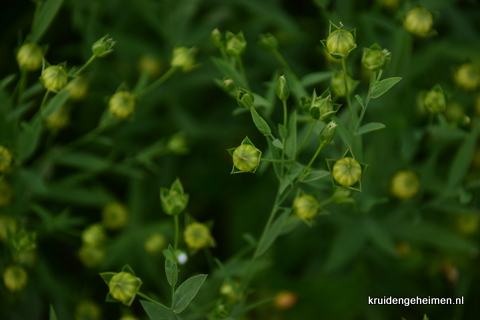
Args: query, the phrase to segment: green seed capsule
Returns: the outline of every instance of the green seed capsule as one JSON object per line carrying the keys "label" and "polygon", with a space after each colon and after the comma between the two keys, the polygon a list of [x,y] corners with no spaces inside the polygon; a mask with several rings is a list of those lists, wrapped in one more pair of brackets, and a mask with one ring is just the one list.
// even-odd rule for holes
{"label": "green seed capsule", "polygon": [[234,166],[241,171],[246,172],[254,172],[258,166],[260,162],[260,157],[261,153],[258,149],[251,145],[247,144],[244,144],[237,147],[233,153],[233,158]]}
{"label": "green seed capsule", "polygon": [[16,56],[18,64],[20,68],[25,70],[32,71],[39,69],[42,64],[43,54],[42,50],[37,44],[33,43],[26,43],[21,46]]}
{"label": "green seed capsule", "polygon": [[21,291],[27,284],[28,280],[28,276],[26,272],[22,267],[14,265],[15,266],[10,266],[6,268],[3,274],[3,279],[5,285],[9,291]]}
{"label": "green seed capsule", "polygon": [[338,29],[330,33],[326,41],[326,47],[329,53],[336,59],[345,58],[349,53],[352,50],[356,47],[354,36],[349,32],[345,30]]}
{"label": "green seed capsule", "polygon": [[404,24],[405,28],[410,32],[416,35],[420,36],[424,36],[428,34],[433,24],[433,19],[432,15],[429,11],[421,7],[417,7],[412,9],[407,13]]}
{"label": "green seed capsule", "polygon": [[475,65],[471,63],[465,63],[458,68],[455,73],[455,81],[459,87],[465,90],[470,91],[476,89],[480,84],[480,69]]}
{"label": "green seed capsule", "polygon": [[82,240],[85,245],[94,246],[99,246],[103,244],[107,237],[106,236],[103,226],[99,224],[94,224],[86,228],[82,233]]}
{"label": "green seed capsule", "polygon": [[131,303],[136,295],[141,284],[140,280],[130,273],[126,272],[121,272],[114,275],[111,279],[109,283],[109,291],[111,295],[114,299],[118,300],[127,305]]}
{"label": "green seed capsule", "polygon": [[186,72],[190,70],[194,67],[195,63],[195,52],[196,50],[194,48],[178,47],[174,49],[171,63],[171,67],[180,69],[184,72]]}
{"label": "green seed capsule", "polygon": [[362,174],[362,169],[359,163],[354,159],[350,157],[346,157],[339,160],[334,164],[332,172],[333,177],[337,183],[343,186],[351,186],[358,182]]}
{"label": "green seed capsule", "polygon": [[297,216],[301,218],[306,220],[311,219],[317,215],[319,208],[319,204],[317,200],[314,196],[310,195],[303,195],[296,198],[293,203],[293,210]]}
{"label": "green seed capsule", "polygon": [[436,85],[434,88],[426,93],[424,98],[424,102],[425,106],[430,112],[435,113],[443,112],[446,108],[446,99],[444,94],[443,91],[439,85]]}
{"label": "green seed capsule", "polygon": [[210,245],[212,240],[209,230],[207,226],[201,223],[192,223],[186,227],[184,234],[184,239],[186,243],[190,248],[195,249],[200,249],[206,247]]}
{"label": "green seed capsule", "polygon": [[409,199],[413,197],[418,193],[419,187],[419,180],[417,176],[413,172],[406,170],[400,171],[396,173],[392,179],[391,186],[391,191],[394,196],[400,199]]}
{"label": "green seed capsule", "polygon": [[118,91],[110,98],[109,103],[109,110],[111,114],[119,118],[127,118],[132,115],[135,109],[136,105],[135,97],[129,92],[125,91]]}
{"label": "green seed capsule", "polygon": [[51,66],[46,68],[42,73],[40,79],[41,82],[46,89],[50,91],[57,92],[63,88],[67,84],[68,80],[68,76],[66,71],[64,67],[56,65],[58,66]]}
{"label": "green seed capsule", "polygon": [[128,220],[128,212],[125,206],[117,202],[113,202],[106,206],[103,210],[102,215],[103,221],[103,225],[107,228],[113,230],[117,230],[123,228],[127,224]]}

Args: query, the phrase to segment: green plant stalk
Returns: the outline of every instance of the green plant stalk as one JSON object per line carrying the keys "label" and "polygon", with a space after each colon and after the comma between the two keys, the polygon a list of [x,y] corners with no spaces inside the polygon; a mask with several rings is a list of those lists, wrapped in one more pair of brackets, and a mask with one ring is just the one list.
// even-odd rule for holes
{"label": "green plant stalk", "polygon": [[296,153],[295,159],[297,159],[299,155],[303,149],[314,128],[317,120],[313,119],[312,122],[312,123],[300,146]]}
{"label": "green plant stalk", "polygon": [[[280,173],[281,171],[282,181],[284,178],[284,169],[285,151],[285,143],[286,139],[284,138],[282,138],[282,146],[283,144],[282,153],[282,157],[281,168]],[[286,100],[282,100],[283,108],[284,123],[284,127],[287,128],[288,119],[287,112],[287,105]],[[288,136],[288,131],[287,134]]]}
{"label": "green plant stalk", "polygon": [[174,215],[175,232],[174,245],[174,250],[177,250],[178,246],[179,236],[179,222],[178,215]]}
{"label": "green plant stalk", "polygon": [[368,92],[367,95],[364,105],[364,107],[361,112],[359,119],[357,121],[354,132],[355,133],[357,132],[361,124],[367,109],[369,103],[371,98],[371,90],[375,81],[379,81],[380,78],[382,74],[382,71],[379,72],[378,79],[377,76],[376,71],[373,71],[371,75]]}
{"label": "green plant stalk", "polygon": [[21,75],[16,87],[14,90],[14,95],[16,90],[18,90],[17,95],[18,93],[17,100],[17,106],[19,106],[21,104],[22,100],[22,96],[25,90],[27,78],[27,71],[25,70],[21,70]]}
{"label": "green plant stalk", "polygon": [[347,71],[345,62],[345,58],[343,58],[341,59],[342,63],[342,68],[344,75],[344,79],[345,93],[347,101],[347,105],[350,113],[351,121],[352,125],[354,122],[354,116],[351,102],[349,89],[348,88],[347,75]]}
{"label": "green plant stalk", "polygon": [[172,311],[171,308],[169,308],[161,303],[149,297],[141,292],[137,292],[137,296],[138,295],[143,298],[157,305],[166,310],[171,311]]}
{"label": "green plant stalk", "polygon": [[151,84],[144,88],[136,94],[137,98],[139,98],[144,95],[148,93],[163,83],[174,74],[177,70],[177,68],[173,67],[171,67],[167,72],[163,74],[160,78],[153,82]]}
{"label": "green plant stalk", "polygon": [[40,110],[43,110],[43,108],[48,98],[50,91],[48,90],[46,91],[41,103]]}
{"label": "green plant stalk", "polygon": [[235,57],[237,62],[238,68],[243,77],[244,78],[247,89],[249,90],[249,86],[247,77],[245,71],[243,63],[240,55],[236,55]]}
{"label": "green plant stalk", "polygon": [[76,77],[81,74],[81,72],[87,68],[96,58],[95,54],[94,56],[93,54],[89,59],[80,69],[75,72],[74,77]]}

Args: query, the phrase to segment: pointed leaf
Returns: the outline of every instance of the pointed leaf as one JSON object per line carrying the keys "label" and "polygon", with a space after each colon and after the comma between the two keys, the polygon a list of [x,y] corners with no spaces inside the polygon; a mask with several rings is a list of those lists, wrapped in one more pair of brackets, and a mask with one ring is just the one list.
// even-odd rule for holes
{"label": "pointed leaf", "polygon": [[260,256],[273,244],[276,239],[280,234],[282,230],[286,220],[290,213],[291,209],[287,209],[274,221],[266,232],[264,237],[260,241],[256,254],[256,258]]}
{"label": "pointed leaf", "polygon": [[174,320],[175,318],[174,314],[166,307],[164,308],[156,304],[144,300],[140,300],[140,303],[150,319],[151,320]]}
{"label": "pointed leaf", "polygon": [[318,180],[328,176],[329,174],[330,176],[330,172],[325,170],[313,170],[309,172],[302,181],[303,182],[310,182]]}
{"label": "pointed leaf", "polygon": [[325,71],[321,72],[317,72],[308,74],[303,77],[300,81],[303,86],[308,86],[320,83],[321,82],[328,80],[330,80],[332,75],[332,72],[328,71]]}
{"label": "pointed leaf", "polygon": [[52,23],[62,4],[63,0],[48,0],[44,1],[37,1],[37,7],[34,16],[32,25],[31,40],[33,42],[39,42],[42,36],[47,30],[50,24]]}
{"label": "pointed leaf", "polygon": [[362,108],[363,109],[365,108],[363,98],[362,100],[361,96],[357,95],[355,95],[356,100],[358,101]]}
{"label": "pointed leaf", "polygon": [[213,57],[212,60],[218,70],[224,74],[226,76],[234,81],[234,82],[237,87],[245,87],[247,86],[242,76],[235,68],[232,64],[226,61],[219,58]]}
{"label": "pointed leaf", "polygon": [[50,305],[50,307],[49,320],[57,320],[57,318],[56,314],[52,305]]}
{"label": "pointed leaf", "polygon": [[111,278],[117,273],[113,272],[104,272],[99,274],[100,276],[104,281],[107,285],[109,285]]}
{"label": "pointed leaf", "polygon": [[288,128],[287,137],[285,143],[285,151],[287,155],[290,159],[294,159],[295,158],[297,141],[297,112],[295,111],[290,115],[290,119],[288,124]]}
{"label": "pointed leaf", "polygon": [[51,115],[67,101],[70,94],[69,90],[62,90],[52,98],[41,111],[42,117],[47,117]]}
{"label": "pointed leaf", "polygon": [[284,147],[282,143],[277,139],[276,139],[272,141],[272,144],[276,147],[280,149],[283,149]]}
{"label": "pointed leaf", "polygon": [[374,122],[370,122],[360,127],[356,133],[355,134],[356,136],[364,134],[369,132],[378,130],[382,129],[386,127],[383,123]]}
{"label": "pointed leaf", "polygon": [[286,127],[282,124],[278,124],[278,128],[280,137],[284,139],[287,138],[287,131]]}
{"label": "pointed leaf", "polygon": [[38,115],[32,119],[30,123],[22,123],[22,129],[20,133],[17,138],[16,142],[17,156],[20,161],[23,161],[29,158],[35,151],[37,147],[40,140],[43,129],[43,125],[41,120]]}
{"label": "pointed leaf", "polygon": [[251,113],[253,121],[260,132],[266,136],[271,135],[271,130],[269,126],[265,120],[255,111],[257,110],[252,109]]}
{"label": "pointed leaf", "polygon": [[201,274],[192,277],[186,280],[178,287],[173,296],[173,306],[172,311],[175,313],[180,313],[188,306],[191,301],[196,295],[203,284],[207,276],[206,274]]}
{"label": "pointed leaf", "polygon": [[170,259],[165,259],[165,271],[168,283],[173,287],[177,283],[178,277],[178,267],[176,262]]}
{"label": "pointed leaf", "polygon": [[402,79],[401,77],[391,77],[393,78],[388,78],[375,83],[370,92],[370,97],[373,99],[377,98],[384,94]]}

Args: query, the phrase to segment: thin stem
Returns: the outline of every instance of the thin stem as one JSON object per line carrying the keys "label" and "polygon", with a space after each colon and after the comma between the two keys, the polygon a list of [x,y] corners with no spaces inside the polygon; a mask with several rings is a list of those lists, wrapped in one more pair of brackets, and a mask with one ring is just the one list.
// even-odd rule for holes
{"label": "thin stem", "polygon": [[138,97],[140,97],[148,93],[160,85],[173,75],[176,72],[177,68],[173,67],[172,66],[169,70],[158,79],[152,83],[148,86],[139,91],[136,95]]}
{"label": "thin stem", "polygon": [[[273,159],[265,158],[261,158],[260,161],[270,162],[275,163],[281,163],[286,162],[285,160]],[[289,160],[288,162],[290,162]]]}
{"label": "thin stem", "polygon": [[174,250],[177,250],[179,237],[179,222],[178,215],[174,215],[175,231],[174,248]]}
{"label": "thin stem", "polygon": [[48,96],[50,92],[48,89],[45,93],[44,98],[43,96],[42,102],[40,108],[42,110],[48,98]]}
{"label": "thin stem", "polygon": [[27,76],[27,71],[22,69],[21,71],[21,75],[18,85],[15,89],[16,91],[18,87],[17,105],[20,106],[23,93],[25,91]]}
{"label": "thin stem", "polygon": [[286,100],[282,100],[283,106],[284,123],[285,129],[287,126],[287,105]]}
{"label": "thin stem", "polygon": [[345,58],[343,58],[342,60],[341,58],[342,64],[342,68],[344,75],[344,79],[345,93],[347,101],[347,105],[350,112],[350,115],[352,123],[353,125],[354,120],[354,116],[353,112],[350,98],[350,94],[348,86],[347,75],[347,71],[345,62]]}
{"label": "thin stem", "polygon": [[95,54],[94,56],[93,54],[89,59],[80,69],[75,72],[74,77],[79,76],[81,72],[89,66],[96,58]]}
{"label": "thin stem", "polygon": [[[361,124],[367,109],[369,102],[371,98],[370,93],[371,95],[371,90],[376,80],[377,82],[379,78],[377,78],[376,71],[374,71],[373,73],[372,71],[369,88],[365,102],[359,118],[355,127],[354,133],[357,132],[357,131]],[[379,75],[380,77],[381,75],[381,71]]]}
{"label": "thin stem", "polygon": [[147,300],[161,307],[166,310],[171,311],[171,308],[169,308],[161,303],[149,297],[141,292],[137,292],[137,296],[138,295]]}
{"label": "thin stem", "polygon": [[300,146],[296,154],[296,157],[294,158],[298,158],[299,155],[303,149],[314,128],[317,120],[313,119],[312,122],[312,123],[309,129]]}
{"label": "thin stem", "polygon": [[323,143],[321,144],[320,144],[316,151],[314,155],[308,164],[304,169],[305,172],[308,171],[311,166],[316,159],[322,149],[323,149],[324,145]]}

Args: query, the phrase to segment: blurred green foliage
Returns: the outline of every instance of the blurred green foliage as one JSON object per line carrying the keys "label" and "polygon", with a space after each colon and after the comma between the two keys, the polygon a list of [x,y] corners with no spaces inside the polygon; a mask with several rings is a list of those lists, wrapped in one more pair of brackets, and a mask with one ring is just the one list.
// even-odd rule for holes
{"label": "blurred green foliage", "polygon": [[[34,1],[40,4],[50,3],[54,8],[34,19],[35,5],[29,1],[2,1],[0,7],[0,143],[13,151],[14,168],[1,176],[12,188],[11,204],[0,208],[1,215],[15,218],[18,229],[36,233],[35,258],[19,257],[15,243],[0,242],[0,273],[14,262],[26,266],[29,284],[20,292],[9,292],[2,281],[0,288],[0,319],[47,319],[52,304],[58,319],[88,319],[89,300],[101,308],[102,319],[116,319],[131,312],[141,319],[148,319],[138,300],[129,308],[104,302],[107,289],[97,273],[118,270],[128,262],[143,281],[142,292],[166,302],[171,290],[164,275],[164,256],[148,254],[143,243],[154,233],[162,233],[171,244],[175,239],[172,219],[162,211],[158,192],[179,177],[190,198],[187,210],[194,220],[208,222],[217,246],[211,252],[226,268],[213,267],[201,251],[191,255],[178,276],[182,281],[198,273],[210,273],[185,319],[214,308],[227,271],[234,279],[247,268],[247,259],[237,253],[249,247],[248,239],[258,239],[274,201],[276,180],[273,168],[262,164],[255,174],[229,175],[232,162],[227,150],[248,136],[261,151],[268,147],[247,114],[234,112],[238,103],[214,83],[223,77],[214,58],[220,56],[209,38],[213,29],[243,32],[247,45],[242,59],[249,85],[265,97],[282,71],[280,64],[257,44],[260,34],[272,33],[279,41],[278,49],[308,92],[323,92],[329,85],[331,72],[341,67],[328,59],[319,40],[327,38],[329,21],[344,23],[346,31],[356,28],[357,46],[346,63],[353,78],[361,82],[354,93],[365,97],[369,80],[361,64],[362,50],[376,43],[392,52],[392,60],[383,77],[403,77],[392,90],[372,102],[363,122],[382,122],[387,128],[365,134],[359,160],[369,165],[362,177],[362,192],[352,196],[356,203],[327,204],[324,209],[331,214],[318,216],[312,227],[300,224],[280,238],[256,263],[248,305],[271,298],[284,289],[295,293],[298,302],[284,311],[269,300],[245,315],[246,319],[421,319],[425,313],[432,319],[479,319],[480,280],[478,255],[480,208],[480,85],[469,91],[460,86],[453,75],[464,62],[480,66],[480,5],[474,0],[377,1],[329,0],[298,1],[210,0],[82,0]],[[89,85],[85,99],[70,102],[70,123],[65,129],[52,134],[35,118],[45,92],[38,82],[40,71],[27,73],[23,104],[10,97],[21,75],[14,56],[28,33],[45,49],[48,63],[79,67],[90,58],[92,44],[107,33],[117,42],[111,55],[94,61],[85,72]],[[177,72],[164,84],[140,98],[134,115],[101,132],[95,131],[102,119],[108,119],[108,98],[119,89],[132,90],[147,78],[138,65],[147,54],[160,62],[160,75],[168,71],[173,51],[176,46],[197,47],[196,66],[187,73]],[[128,224],[121,230],[108,230],[101,263],[90,268],[81,263],[82,232],[92,224],[102,222],[102,209],[111,202],[123,203],[129,212]],[[403,29],[404,14],[418,4],[433,12],[435,35],[419,38]],[[368,305],[368,297],[464,297],[464,305]],[[400,170],[412,171],[419,177],[419,192],[404,201],[391,194],[392,177]],[[430,116],[423,105],[421,96],[438,84],[448,95],[446,112]],[[335,143],[326,147],[313,167],[326,170],[323,153],[338,160],[343,155],[342,140],[337,133]],[[322,179],[305,187],[324,201],[332,193],[332,180]],[[282,122],[281,102],[277,101],[271,112],[273,121]],[[305,154],[314,154],[319,142],[313,136],[305,146]],[[298,97],[290,97],[289,106],[298,109]],[[338,117],[347,116],[346,108],[341,110]],[[32,238],[22,233],[27,245]],[[44,23],[54,17],[50,26]]]}

